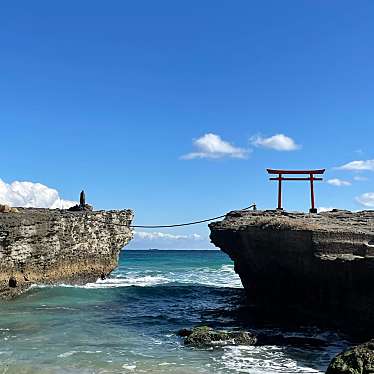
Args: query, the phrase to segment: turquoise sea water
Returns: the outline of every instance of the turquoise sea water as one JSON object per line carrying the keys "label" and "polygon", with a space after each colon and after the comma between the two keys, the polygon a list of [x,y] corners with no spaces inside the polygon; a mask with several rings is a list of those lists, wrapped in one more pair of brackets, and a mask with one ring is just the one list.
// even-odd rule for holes
{"label": "turquoise sea water", "polygon": [[[80,287],[60,286],[34,288],[14,301],[0,303],[0,373],[208,373],[322,373],[333,355],[342,350],[346,343],[331,332],[312,329],[297,332],[326,339],[328,346],[322,349],[302,349],[295,347],[248,347],[244,346],[202,350],[185,347],[175,333],[182,328],[203,324],[226,328],[243,328],[243,320],[237,317],[237,309],[246,302],[239,278],[234,272],[232,263],[226,255],[218,251],[126,251],[121,252],[119,268],[108,279]],[[287,335],[295,331],[285,331]]]}

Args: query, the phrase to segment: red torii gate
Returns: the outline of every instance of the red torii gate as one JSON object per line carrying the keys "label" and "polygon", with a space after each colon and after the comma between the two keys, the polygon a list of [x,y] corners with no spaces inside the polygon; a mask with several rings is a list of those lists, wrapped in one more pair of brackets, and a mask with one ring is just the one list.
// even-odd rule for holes
{"label": "red torii gate", "polygon": [[[324,179],[320,177],[314,177],[315,174],[320,175],[325,173],[325,169],[310,170],[281,170],[267,169],[268,174],[277,174],[279,177],[273,177],[269,179],[278,181],[278,210],[283,210],[282,205],[282,181],[310,181],[311,197],[311,206],[310,213],[317,213],[317,209],[315,207],[314,185],[314,181],[321,181]],[[283,177],[282,174],[291,175],[295,175],[306,174],[310,177]]]}

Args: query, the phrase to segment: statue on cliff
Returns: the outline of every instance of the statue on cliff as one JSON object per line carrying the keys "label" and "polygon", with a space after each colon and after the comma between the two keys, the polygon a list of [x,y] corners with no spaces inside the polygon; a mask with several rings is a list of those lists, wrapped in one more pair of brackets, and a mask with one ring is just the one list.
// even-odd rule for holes
{"label": "statue on cliff", "polygon": [[86,204],[85,193],[83,189],[80,193],[79,205],[76,205],[68,209],[70,211],[92,211],[93,209],[92,205]]}
{"label": "statue on cliff", "polygon": [[85,198],[85,193],[83,189],[80,194],[80,206],[83,207],[86,205]]}

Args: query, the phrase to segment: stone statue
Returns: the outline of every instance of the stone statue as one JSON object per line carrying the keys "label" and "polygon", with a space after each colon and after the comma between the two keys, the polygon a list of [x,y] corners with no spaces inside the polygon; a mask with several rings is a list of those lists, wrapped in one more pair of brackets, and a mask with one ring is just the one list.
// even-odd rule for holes
{"label": "stone statue", "polygon": [[85,198],[85,193],[83,189],[80,193],[80,205],[81,207],[85,207],[86,203]]}
{"label": "stone statue", "polygon": [[83,189],[80,193],[80,198],[79,205],[76,205],[68,209],[70,211],[93,211],[93,207],[91,205],[87,204],[86,205],[85,193]]}

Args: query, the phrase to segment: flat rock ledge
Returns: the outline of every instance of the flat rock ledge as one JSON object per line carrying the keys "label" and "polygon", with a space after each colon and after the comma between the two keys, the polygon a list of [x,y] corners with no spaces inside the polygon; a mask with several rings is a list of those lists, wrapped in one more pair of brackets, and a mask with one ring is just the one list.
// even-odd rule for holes
{"label": "flat rock ledge", "polygon": [[318,214],[291,213],[279,211],[236,211],[229,213],[223,221],[210,223],[211,241],[231,257],[251,303],[259,307],[271,318],[293,321],[300,318],[311,323],[337,327],[370,339],[374,334],[374,211],[353,212],[337,210]]}
{"label": "flat rock ledge", "polygon": [[134,214],[131,210],[111,211],[90,211],[70,212],[65,210],[51,209],[17,208],[17,212],[0,213],[0,298],[10,298],[20,294],[35,284],[54,284],[58,283],[81,284],[93,281],[106,276],[117,266],[119,253],[123,246],[131,240],[133,235],[130,226]]}

